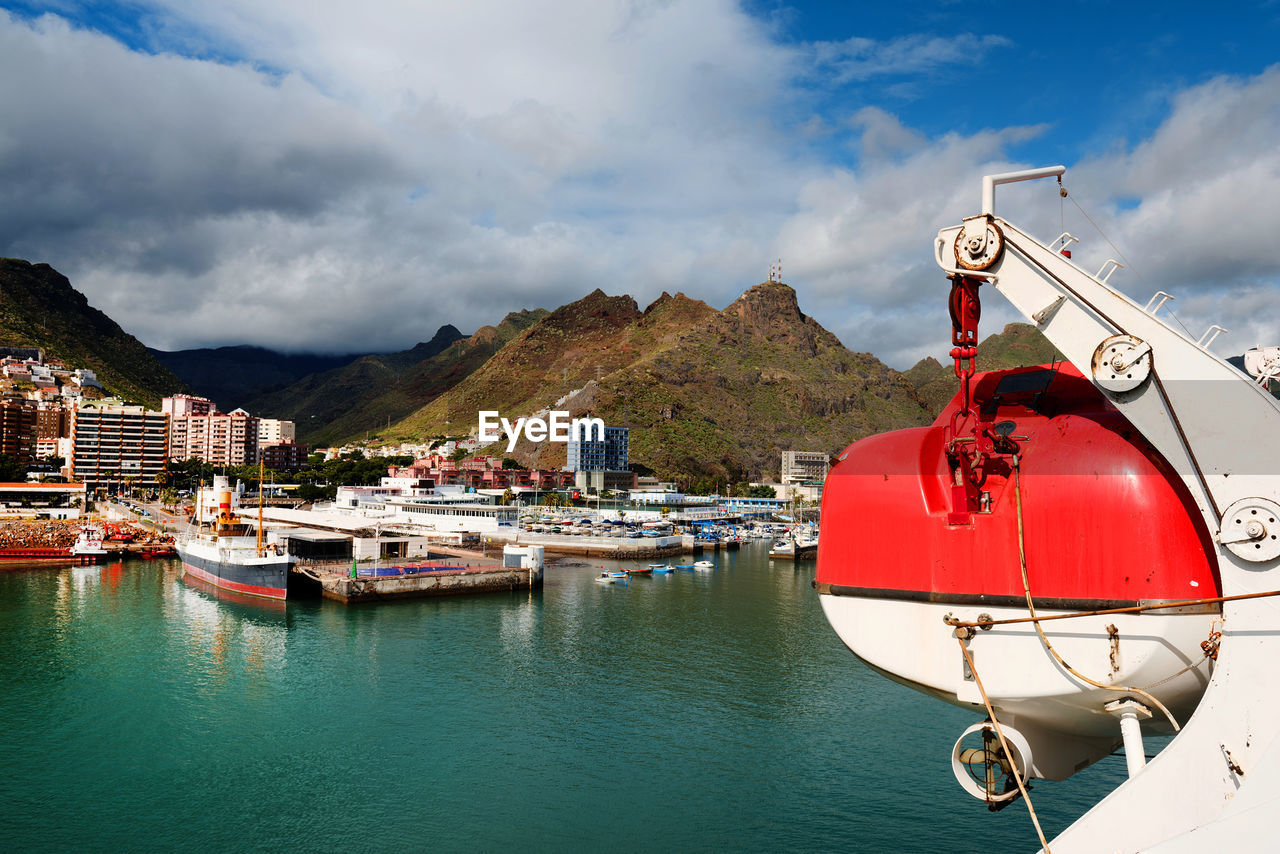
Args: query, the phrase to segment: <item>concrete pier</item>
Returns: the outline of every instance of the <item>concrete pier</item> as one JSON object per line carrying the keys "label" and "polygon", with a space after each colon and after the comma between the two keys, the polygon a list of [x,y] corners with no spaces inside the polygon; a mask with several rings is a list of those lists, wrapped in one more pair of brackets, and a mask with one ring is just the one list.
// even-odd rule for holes
{"label": "concrete pier", "polygon": [[682,553],[685,549],[682,536],[677,535],[658,537],[633,538],[573,536],[520,532],[512,533],[485,534],[484,538],[487,543],[517,543],[522,546],[533,545],[542,547],[548,553],[624,560],[663,557]]}
{"label": "concrete pier", "polygon": [[540,588],[543,580],[544,550],[538,546],[508,546],[502,548],[502,560],[492,560],[478,553],[457,549],[439,549],[436,555],[421,561],[397,565],[378,564],[361,566],[354,561],[350,566],[303,564],[295,566],[293,570],[319,582],[322,596],[345,604],[433,596],[535,589]]}
{"label": "concrete pier", "polygon": [[336,572],[317,572],[323,597],[348,604],[408,598],[532,589],[541,588],[542,574],[540,569],[506,567],[496,564],[491,566],[446,567],[401,575],[382,577],[352,577]]}

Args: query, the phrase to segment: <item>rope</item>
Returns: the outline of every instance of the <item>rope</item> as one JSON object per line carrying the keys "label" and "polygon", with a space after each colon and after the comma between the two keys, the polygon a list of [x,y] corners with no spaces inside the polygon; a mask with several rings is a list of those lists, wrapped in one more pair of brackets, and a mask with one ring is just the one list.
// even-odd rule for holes
{"label": "rope", "polygon": [[[1098,225],[1078,203],[1073,196],[1069,196],[1063,187],[1060,192],[1061,198],[1069,198],[1080,212],[1099,234],[1125,263],[1130,270],[1138,277],[1141,282],[1149,288],[1151,287],[1137,268],[1132,265],[1124,254]],[[1173,309],[1169,306],[1168,313],[1184,331],[1189,338],[1195,338],[1190,331],[1177,316]]]}
{"label": "rope", "polygon": [[1171,601],[1155,604],[1133,606],[1041,616],[990,620],[964,621],[954,618],[943,620],[948,625],[954,627],[966,627],[987,628],[995,626],[1033,622],[1043,622],[1092,616],[1140,612],[1188,607],[1192,606],[1280,596],[1280,590],[1254,593]]}
{"label": "rope", "polygon": [[[1082,681],[1098,688],[1136,694],[1146,699],[1167,717],[1176,733],[1181,727],[1170,711],[1156,697],[1140,688],[1103,683],[1090,678],[1069,665],[1050,643],[1041,626],[1039,620],[1034,620],[1033,625],[1045,648],[1063,668]],[[1033,618],[1037,616],[1030,587],[1025,552],[1024,530],[1020,481],[1020,463],[1019,456],[1015,454],[1013,458],[1013,465],[1015,476],[1015,496],[1016,502],[1019,556],[1020,566],[1028,608]]]}
{"label": "rope", "polygon": [[957,639],[965,659],[973,676],[1001,745],[1002,749],[1012,768],[1014,779],[1026,805],[1045,854],[1052,854],[1027,791],[1022,781],[1022,777],[1013,753],[1010,749],[975,666],[962,637],[957,633]]}

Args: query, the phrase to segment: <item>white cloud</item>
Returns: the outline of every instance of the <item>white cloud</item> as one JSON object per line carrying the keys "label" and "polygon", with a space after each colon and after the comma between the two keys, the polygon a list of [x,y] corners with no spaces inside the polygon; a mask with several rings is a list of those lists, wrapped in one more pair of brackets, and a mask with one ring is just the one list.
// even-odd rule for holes
{"label": "white cloud", "polygon": [[[734,2],[614,2],[415,4],[239,0],[197,5],[155,0],[140,31],[153,40],[146,54],[50,15],[29,23],[0,12],[0,108],[10,120],[0,131],[0,252],[52,263],[107,312],[149,344],[169,348],[243,342],[293,349],[364,350],[408,347],[448,321],[467,331],[519,308],[556,306],[598,287],[646,301],[677,288],[722,308],[780,257],[804,309],[857,350],[871,350],[898,368],[947,349],[946,283],[931,259],[934,233],[976,209],[982,173],[1036,165],[1009,155],[1048,133],[1041,125],[929,136],[882,109],[864,108],[842,119],[820,113],[813,91],[845,81],[893,82],[975,62],[1010,45],[997,36],[965,35],[939,43],[926,36],[785,45]],[[1280,76],[1274,69],[1254,78],[1214,80],[1176,95],[1167,120],[1147,139],[1071,167],[1067,184],[1150,281],[1183,285],[1189,292],[1177,309],[1200,321],[1193,294],[1233,294],[1234,322],[1264,337],[1267,325],[1248,313],[1267,306],[1277,272],[1266,227],[1276,221]],[[1001,211],[1051,238],[1059,226],[1055,188],[1026,186],[1001,196]],[[996,331],[1010,315],[995,303],[987,308],[983,331]],[[1069,227],[1101,256],[1076,219]],[[853,147],[835,147],[852,129]]]}
{"label": "white cloud", "polygon": [[960,33],[946,36],[911,34],[884,41],[855,37],[836,42],[818,42],[808,46],[815,70],[826,75],[829,81],[840,84],[888,75],[917,74],[957,65],[977,65],[990,50],[1011,46],[1011,41],[1001,36]]}

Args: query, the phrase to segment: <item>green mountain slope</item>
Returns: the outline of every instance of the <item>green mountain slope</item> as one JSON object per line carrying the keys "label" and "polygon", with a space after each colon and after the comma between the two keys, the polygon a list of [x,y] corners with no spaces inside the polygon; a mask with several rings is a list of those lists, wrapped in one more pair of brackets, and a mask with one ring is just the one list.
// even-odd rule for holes
{"label": "green mountain slope", "polygon": [[285,388],[252,399],[250,411],[295,421],[300,440],[315,446],[361,440],[414,412],[469,375],[523,330],[547,314],[544,309],[510,312],[498,326],[486,326],[465,339],[451,326],[443,327],[432,340],[400,353],[363,356],[343,366],[305,377]]}
{"label": "green mountain slope", "polygon": [[30,346],[43,348],[47,358],[59,359],[70,367],[91,368],[109,393],[157,408],[163,396],[185,390],[183,382],[152,356],[145,346],[102,312],[90,306],[85,296],[73,288],[68,279],[46,264],[35,264],[15,259],[0,259],[0,346]]}
{"label": "green mountain slope", "polygon": [[172,351],[150,350],[151,354],[174,373],[195,393],[213,400],[222,411],[228,412],[238,407],[249,409],[248,404],[255,398],[286,386],[314,373],[325,371],[349,363],[354,357],[350,355],[335,356],[280,353],[263,347],[240,345]]}
{"label": "green mountain slope", "polygon": [[[610,297],[598,290],[580,300],[560,308],[519,336],[483,367],[440,398],[392,428],[388,436],[410,438],[475,430],[479,409],[496,410],[511,418],[551,407],[601,416],[608,424],[631,427],[631,458],[665,477],[696,477],[738,480],[776,474],[782,449],[837,451],[852,440],[882,430],[922,423],[927,415],[909,382],[868,354],[850,353],[836,338],[800,311],[792,288],[770,282],[751,289],[722,312],[680,294],[662,296],[642,313],[629,296]],[[514,455],[525,464],[552,468],[564,463],[563,443],[520,443]]]}
{"label": "green mountain slope", "polygon": [[[977,371],[986,371],[1049,363],[1061,357],[1046,338],[1033,326],[1023,323],[1010,323],[1001,333],[993,334],[980,342],[976,362]],[[931,357],[920,361],[904,374],[915,388],[920,398],[924,402],[931,416],[936,416],[958,391],[959,385],[951,364],[944,365]]]}

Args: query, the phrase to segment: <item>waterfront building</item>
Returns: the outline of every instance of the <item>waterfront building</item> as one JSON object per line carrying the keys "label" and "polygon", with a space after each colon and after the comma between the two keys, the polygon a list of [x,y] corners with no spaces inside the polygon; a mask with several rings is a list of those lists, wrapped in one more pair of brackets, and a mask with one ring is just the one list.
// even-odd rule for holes
{"label": "waterfront building", "polygon": [[232,466],[258,463],[258,418],[251,416],[241,408],[230,413],[192,414],[172,417],[170,424],[169,457],[177,461],[199,459],[216,466]]}
{"label": "waterfront building", "polygon": [[624,470],[622,471],[578,471],[574,473],[575,478],[574,485],[580,490],[597,493],[605,491],[616,492],[629,492],[636,484],[636,476],[634,472]]}
{"label": "waterfront building", "polygon": [[779,498],[745,497],[721,497],[716,500],[717,507],[726,514],[742,516],[744,518],[761,518],[768,519],[774,514],[787,512],[790,506],[790,501]]}
{"label": "waterfront building", "polygon": [[610,491],[630,491],[636,484],[636,475],[629,470],[629,428],[619,427],[605,427],[603,439],[594,434],[580,437],[571,437],[567,445],[567,469],[575,473],[575,485],[580,489],[593,492]]}
{"label": "waterfront building", "polygon": [[385,504],[393,519],[439,532],[496,533],[502,528],[512,528],[517,524],[519,509],[511,506],[487,506],[476,504],[450,504],[438,503],[420,499],[388,499]]}
{"label": "waterfront building", "polygon": [[782,453],[781,477],[780,481],[782,485],[801,483],[819,483],[824,482],[830,467],[829,455],[823,452],[789,450]]}
{"label": "waterfront building", "polygon": [[564,471],[503,468],[501,459],[483,456],[460,462],[438,455],[432,455],[415,461],[407,466],[390,466],[387,472],[391,478],[429,479],[437,486],[459,486],[475,489],[501,489],[523,487],[536,490],[562,489],[574,485],[574,473]]}
{"label": "waterfront building", "polygon": [[31,464],[35,454],[36,412],[35,406],[29,401],[18,399],[0,400],[0,453],[13,458],[25,464]]}
{"label": "waterfront building", "polygon": [[148,487],[157,486],[156,476],[163,470],[169,446],[169,418],[163,412],[147,410],[144,406],[110,404],[87,404],[74,412],[71,430],[71,453],[66,469],[74,480],[83,481],[88,491],[103,487],[114,490],[126,482]]}
{"label": "waterfront building", "polygon": [[75,518],[79,516],[85,494],[85,485],[81,483],[0,483],[0,509],[14,514],[46,516],[53,518]]}
{"label": "waterfront building", "polygon": [[595,438],[594,432],[591,437],[571,438],[567,445],[567,468],[572,471],[627,471],[629,462],[629,428],[605,426],[603,439]]}

